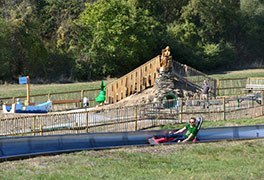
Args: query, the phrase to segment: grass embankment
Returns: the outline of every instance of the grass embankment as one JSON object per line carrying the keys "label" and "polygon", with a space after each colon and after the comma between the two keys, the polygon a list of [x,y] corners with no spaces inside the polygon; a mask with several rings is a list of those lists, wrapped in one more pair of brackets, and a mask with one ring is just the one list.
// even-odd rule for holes
{"label": "grass embankment", "polygon": [[[149,147],[132,147],[108,150],[94,151],[84,151],[76,153],[58,155],[54,156],[46,156],[23,160],[6,162],[1,163],[0,174],[0,179],[96,179],[136,179],[150,179],[154,180],[165,179],[262,179],[264,176],[264,163],[263,159],[264,149],[264,139],[256,140],[232,141],[226,141],[211,143],[181,144],[167,145],[161,145]],[[234,125],[264,124],[264,117],[255,119],[229,120],[228,121],[204,122],[204,127]]]}
{"label": "grass embankment", "polygon": [[[262,115],[262,117],[251,119],[239,119],[227,120],[213,121],[209,121],[205,120],[202,125],[203,128],[212,127],[232,126],[238,126],[249,125],[253,125],[264,124],[264,118]],[[161,128],[163,129],[178,129],[184,126],[186,124],[178,124],[176,125],[166,125]]]}
{"label": "grass embankment", "polygon": [[1,179],[93,179],[147,179],[157,180],[164,179],[262,179],[264,176],[264,163],[263,159],[264,147],[264,139],[259,140],[252,140],[232,142],[224,142],[201,144],[191,144],[163,145],[152,147],[132,147],[113,150],[91,151],[86,151],[75,153],[56,156],[42,157],[20,161],[7,162],[1,163],[0,176]]}

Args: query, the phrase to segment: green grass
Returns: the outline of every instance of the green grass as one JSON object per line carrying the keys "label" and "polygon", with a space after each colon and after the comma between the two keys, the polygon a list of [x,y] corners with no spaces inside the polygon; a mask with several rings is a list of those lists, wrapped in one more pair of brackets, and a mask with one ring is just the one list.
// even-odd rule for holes
{"label": "green grass", "polygon": [[[255,140],[233,141],[223,141],[211,143],[182,144],[166,145],[162,145],[147,147],[133,147],[107,150],[93,151],[85,151],[74,153],[51,156],[45,156],[22,160],[1,162],[0,179],[22,180],[27,179],[88,179],[86,180],[94,179],[137,180],[149,179],[153,180],[186,179],[262,179],[264,176],[264,163],[263,159],[264,149],[264,139],[259,139]],[[260,118],[211,122],[204,122],[204,127],[218,126],[234,125],[263,124],[264,117]]]}
{"label": "green grass", "polygon": [[[94,81],[96,82],[78,83],[56,84],[31,84],[30,87],[31,95],[40,94],[45,94],[59,92],[64,92],[81,90],[98,89],[100,89],[101,81]],[[7,85],[0,85],[0,97],[2,98],[6,97],[21,96],[26,96],[26,85],[19,85],[9,84]],[[109,80],[104,82],[107,83],[111,81]]]}
{"label": "green grass", "polygon": [[221,73],[217,74],[213,74],[209,76],[216,79],[236,78],[240,78],[257,77],[264,77],[264,70],[263,68],[261,69],[249,69],[233,71],[228,71]]}
{"label": "green grass", "polygon": [[155,180],[166,179],[262,179],[264,175],[264,163],[263,159],[264,147],[264,142],[262,138],[261,140],[254,140],[231,142],[224,142],[200,144],[163,145],[152,147],[133,147],[114,150],[90,151],[85,151],[76,153],[45,157],[39,157],[32,159],[1,163],[0,176],[1,179],[12,179],[16,180],[21,179],[96,179],[110,179],[121,180],[126,179],[130,180],[149,179]]}
{"label": "green grass", "polygon": [[[250,119],[251,118],[245,119],[237,119],[216,121],[210,121],[206,120],[204,121],[202,126],[203,128],[212,127],[230,126],[234,126],[251,125],[264,124],[264,117],[258,117],[260,118]],[[178,129],[184,126],[186,124],[184,123],[185,124],[170,125],[166,125],[161,128],[162,129],[166,129],[164,130],[171,129]]]}
{"label": "green grass", "polygon": [[[78,83],[56,84],[31,84],[31,93],[32,95],[39,94],[45,94],[59,92],[63,92],[87,89],[91,89],[100,88],[100,85],[101,81],[94,81],[96,82]],[[247,70],[231,71],[220,73],[222,74],[216,74],[210,75],[210,77],[223,79],[221,78],[234,78],[255,77],[264,77],[264,69],[249,69]],[[2,98],[6,97],[21,96],[26,96],[26,86],[24,85],[12,84],[9,84],[5,85],[0,85],[0,97]],[[111,79],[104,82],[106,82],[106,84],[114,80],[115,79]]]}

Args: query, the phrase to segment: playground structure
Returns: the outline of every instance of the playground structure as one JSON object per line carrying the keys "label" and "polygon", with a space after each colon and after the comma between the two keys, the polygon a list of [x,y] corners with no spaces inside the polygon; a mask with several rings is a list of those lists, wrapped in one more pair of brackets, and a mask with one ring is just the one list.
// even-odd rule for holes
{"label": "playground structure", "polygon": [[[146,89],[154,86],[156,80],[160,74],[158,71],[161,67],[162,55],[159,55],[137,68],[116,80],[110,83],[106,87],[106,102],[110,104],[117,102],[131,95],[136,93],[140,93]],[[171,72],[175,79],[176,79],[186,86],[190,86],[196,89],[201,92],[203,80],[207,80],[211,88],[211,92],[212,96],[216,97],[216,90],[217,80],[211,78],[205,74],[184,64],[172,60],[171,66]],[[171,55],[169,59],[172,59]]]}

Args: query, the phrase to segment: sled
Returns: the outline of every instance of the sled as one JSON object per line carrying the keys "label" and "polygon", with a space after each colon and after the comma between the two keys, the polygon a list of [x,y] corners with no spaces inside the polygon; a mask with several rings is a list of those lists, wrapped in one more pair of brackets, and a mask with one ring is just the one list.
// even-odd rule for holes
{"label": "sled", "polygon": [[[162,143],[177,143],[183,140],[183,136],[178,134],[174,135],[175,134],[168,134],[167,136],[159,137],[158,136],[154,136],[148,139],[149,144],[156,145]],[[199,131],[201,127],[203,122],[203,118],[201,117],[198,118],[197,119],[196,117],[197,135]],[[197,136],[196,134],[196,136],[192,141],[192,142],[196,142],[198,141]]]}

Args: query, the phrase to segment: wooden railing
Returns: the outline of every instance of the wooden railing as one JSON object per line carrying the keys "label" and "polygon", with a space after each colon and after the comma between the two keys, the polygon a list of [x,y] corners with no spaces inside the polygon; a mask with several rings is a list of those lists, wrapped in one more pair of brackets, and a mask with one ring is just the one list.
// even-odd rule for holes
{"label": "wooden railing", "polygon": [[164,102],[151,103],[126,107],[114,108],[89,109],[76,112],[62,112],[34,115],[24,115],[0,118],[0,136],[38,136],[56,134],[72,134],[88,132],[114,132],[135,131],[162,125],[187,122],[190,117],[202,117],[208,121],[226,120],[233,119],[250,118],[262,116],[264,115],[264,92],[261,97],[248,97],[232,98],[212,99],[208,101],[195,100],[191,99],[180,99],[179,105],[170,108],[164,107]]}
{"label": "wooden railing", "polygon": [[247,80],[249,78],[227,78],[223,79],[218,79],[217,82],[217,95],[220,96],[227,96],[234,95],[245,94],[245,86],[246,88]]}
{"label": "wooden railing", "polygon": [[138,93],[145,89],[149,87],[151,87],[155,84],[155,80],[158,74],[157,70],[160,66],[160,56],[157,56],[134,70],[125,75],[109,84],[106,87],[106,101],[111,104],[121,100],[135,93]]}
{"label": "wooden railing", "polygon": [[247,92],[247,90],[263,90],[264,84],[264,78],[262,77],[250,77],[248,78],[232,78],[218,79],[217,82],[217,95],[220,96],[226,96],[235,95],[246,94]]}

